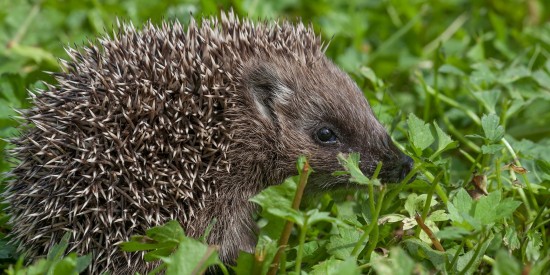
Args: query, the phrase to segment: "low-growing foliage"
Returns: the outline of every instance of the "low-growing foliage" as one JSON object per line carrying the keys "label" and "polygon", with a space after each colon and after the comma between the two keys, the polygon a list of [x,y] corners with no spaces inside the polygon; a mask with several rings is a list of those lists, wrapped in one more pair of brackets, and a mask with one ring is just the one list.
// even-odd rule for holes
{"label": "low-growing foliage", "polygon": [[228,274],[226,268],[221,263],[218,257],[217,248],[214,246],[209,246],[197,240],[186,237],[182,228],[177,221],[170,221],[164,225],[152,228],[147,231],[145,236],[132,236],[129,242],[121,244],[121,249],[128,252],[147,251],[143,259],[148,262],[160,261],[159,266],[153,270],[150,274],[156,274],[163,270],[167,274],[199,274],[205,272],[208,267],[212,265],[218,265],[224,274]]}
{"label": "low-growing foliage", "polygon": [[[357,189],[310,195],[306,192],[299,209],[293,206],[296,190],[312,170],[304,170],[305,160],[300,160],[296,176],[266,190],[253,199],[262,209],[258,222],[260,232],[255,255],[242,253],[234,267],[223,266],[217,258],[216,247],[185,237],[183,230],[174,222],[155,228],[123,245],[128,250],[147,250],[146,259],[160,261],[158,269],[170,274],[201,272],[210,266],[226,273],[232,270],[238,274],[268,274],[273,260],[277,259],[279,272],[319,274],[548,274],[550,270],[550,243],[548,231],[550,219],[550,51],[550,3],[544,0],[482,1],[404,1],[398,0],[376,1],[198,1],[110,1],[0,0],[0,138],[0,151],[10,147],[4,139],[17,135],[16,108],[30,108],[28,91],[55,81],[46,71],[59,71],[57,59],[66,57],[63,46],[80,45],[112,29],[117,17],[130,20],[138,27],[145,21],[177,20],[187,22],[193,12],[196,17],[232,7],[241,16],[269,19],[283,17],[311,22],[318,32],[331,41],[326,54],[354,78],[368,99],[376,115],[387,128],[398,146],[415,160],[413,172],[401,183],[383,184],[362,174],[356,166],[361,156],[339,156],[344,169],[336,175],[348,174]],[[64,240],[46,258],[24,267],[24,260],[6,239],[0,239],[0,266],[9,274],[58,274],[77,273],[87,266],[90,256],[64,255],[67,244]],[[0,205],[0,238],[6,236],[10,229],[4,205]],[[0,172],[7,172],[11,164],[9,156],[0,155]],[[281,236],[286,236],[289,240],[278,257]]]}
{"label": "low-growing foliage", "polygon": [[79,256],[75,253],[65,254],[69,243],[70,233],[66,233],[59,244],[54,245],[45,259],[40,259],[27,267],[23,267],[23,257],[19,258],[16,264],[3,271],[9,275],[34,275],[45,274],[49,275],[66,274],[78,274],[84,271],[91,262],[93,257],[90,255]]}

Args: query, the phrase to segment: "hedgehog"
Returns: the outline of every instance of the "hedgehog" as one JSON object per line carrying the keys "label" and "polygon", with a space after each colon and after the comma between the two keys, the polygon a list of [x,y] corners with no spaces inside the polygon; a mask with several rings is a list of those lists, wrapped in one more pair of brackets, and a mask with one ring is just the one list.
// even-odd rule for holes
{"label": "hedgehog", "polygon": [[118,246],[135,234],[142,234],[149,228],[176,219],[190,236],[199,237],[212,224],[207,243],[218,245],[221,261],[232,264],[240,251],[254,252],[257,231],[254,215],[259,209],[249,199],[267,187],[277,184],[295,173],[295,159],[304,154],[314,171],[307,186],[315,192],[354,187],[345,176],[333,177],[332,172],[342,170],[336,154],[360,153],[360,168],[367,175],[372,175],[378,163],[383,163],[379,177],[383,183],[399,182],[412,170],[413,160],[398,149],[372,111],[364,95],[352,79],[325,56],[326,45],[310,26],[285,20],[257,22],[240,18],[231,11],[203,19],[200,24],[191,19],[187,28],[177,21],[155,25],[150,22],[138,30],[130,23],[119,23],[114,33],[76,49],[67,48],[68,60],[60,60],[62,71],[54,74],[57,83],[31,93],[32,108],[20,111],[22,122],[19,135],[11,141],[14,145],[10,153],[18,161],[9,173],[4,199],[9,205],[13,238],[30,257],[42,256],[68,232],[72,233],[68,251],[94,255],[89,272],[98,273],[109,270],[114,274],[145,273],[154,266],[143,261],[143,254],[122,252]]}

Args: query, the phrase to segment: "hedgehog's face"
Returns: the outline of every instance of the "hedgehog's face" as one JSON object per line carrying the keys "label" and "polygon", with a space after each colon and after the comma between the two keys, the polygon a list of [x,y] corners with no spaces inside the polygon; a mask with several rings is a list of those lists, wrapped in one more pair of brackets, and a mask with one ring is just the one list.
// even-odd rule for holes
{"label": "hedgehog's face", "polygon": [[361,161],[360,167],[365,174],[371,176],[379,162],[384,163],[379,177],[385,183],[399,182],[412,170],[413,160],[396,148],[383,126],[377,120],[362,93],[351,79],[328,60],[323,58],[316,63],[308,66],[284,59],[276,60],[271,63],[256,63],[248,73],[251,93],[257,109],[264,120],[271,124],[276,142],[273,152],[280,154],[277,158],[286,160],[286,164],[280,164],[279,169],[288,169],[288,176],[295,173],[294,162],[299,155],[306,155],[315,172],[311,177],[311,181],[316,189],[330,189],[348,186],[348,180],[342,177],[336,178],[330,175],[335,171],[343,170],[337,159],[339,153],[347,154],[353,152],[359,153]]}

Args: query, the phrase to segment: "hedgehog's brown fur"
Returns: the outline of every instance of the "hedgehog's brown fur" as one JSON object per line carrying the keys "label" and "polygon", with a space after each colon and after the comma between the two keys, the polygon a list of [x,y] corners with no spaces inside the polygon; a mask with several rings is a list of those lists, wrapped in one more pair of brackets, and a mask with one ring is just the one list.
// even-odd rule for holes
{"label": "hedgehog's brown fur", "polygon": [[[140,254],[121,253],[116,246],[134,234],[143,234],[146,229],[172,219],[179,220],[190,236],[200,236],[213,218],[217,219],[208,242],[220,245],[223,261],[232,263],[239,250],[253,251],[255,243],[255,224],[252,218],[255,207],[248,199],[270,184],[276,184],[295,172],[294,163],[298,155],[305,154],[316,171],[310,183],[317,189],[329,189],[349,183],[344,179],[330,179],[328,175],[339,168],[335,153],[357,151],[362,154],[362,169],[370,174],[378,161],[384,161],[383,180],[399,180],[410,168],[410,164],[392,144],[384,130],[374,117],[366,101],[351,79],[324,57],[322,44],[311,28],[303,25],[255,23],[237,18],[231,13],[221,15],[220,21],[214,18],[206,19],[198,26],[193,20],[186,29],[177,22],[156,27],[148,23],[140,32],[125,24],[113,37],[100,39],[100,46],[92,45],[80,51],[69,49],[70,62],[63,62],[64,73],[55,74],[58,84],[32,96],[35,107],[21,113],[27,122],[22,135],[14,141],[13,155],[22,162],[12,170],[5,197],[10,204],[13,228],[12,234],[31,255],[44,255],[67,231],[72,233],[71,251],[93,254],[92,272],[110,270],[116,273],[150,270],[151,266],[142,262]],[[319,125],[331,125],[339,134],[338,147],[320,144],[311,137]]]}

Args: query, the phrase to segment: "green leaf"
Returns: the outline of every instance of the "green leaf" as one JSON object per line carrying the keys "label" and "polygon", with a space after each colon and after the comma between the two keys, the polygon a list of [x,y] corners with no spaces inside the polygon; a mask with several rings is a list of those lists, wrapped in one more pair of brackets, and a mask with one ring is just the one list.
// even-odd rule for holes
{"label": "green leaf", "polygon": [[74,271],[78,274],[82,273],[92,262],[92,254],[88,254],[77,258],[76,260],[76,264],[74,268]]}
{"label": "green leaf", "polygon": [[152,249],[147,249],[151,251],[149,251],[144,255],[143,259],[147,262],[153,262],[163,258],[163,257],[167,257],[171,255],[175,250],[178,247],[175,245],[168,245],[164,246],[158,245],[156,247]]}
{"label": "green leaf", "polygon": [[530,272],[529,274],[537,275],[540,274],[546,274],[544,273],[548,271],[548,263],[550,262],[550,258],[547,257],[543,259],[535,262],[534,262]]}
{"label": "green leaf", "polygon": [[326,247],[328,253],[338,259],[344,260],[349,258],[354,247],[362,235],[362,232],[354,228],[343,227],[339,227],[339,235],[331,236],[328,243]]}
{"label": "green leaf", "polygon": [[14,110],[14,104],[5,100],[0,98],[0,106],[2,106],[2,108],[0,108],[0,119],[10,119],[17,115],[17,114]]}
{"label": "green leaf", "polygon": [[472,95],[482,103],[486,110],[490,113],[496,113],[496,104],[497,104],[502,92],[498,89],[491,89],[493,90],[489,90],[472,92]]}
{"label": "green leaf", "polygon": [[[436,224],[436,223],[431,220],[426,219],[424,222],[424,223],[433,233],[437,233],[439,231],[439,227]],[[420,233],[419,238],[424,242],[430,244],[432,244],[432,240],[424,230],[423,229]],[[416,220],[412,219],[411,217],[411,220],[415,220],[413,221],[417,224]]]}
{"label": "green leaf", "polygon": [[497,38],[500,40],[504,40],[506,37],[508,32],[508,28],[504,19],[504,18],[492,11],[490,11],[488,15],[492,26],[497,34]]}
{"label": "green leaf", "polygon": [[[0,239],[0,260],[3,260],[10,259],[14,258],[16,254],[16,250],[17,246],[13,244],[12,244],[6,239]],[[8,218],[7,216],[4,218]]]}
{"label": "green leaf", "polygon": [[474,204],[473,201],[469,195],[465,190],[461,188],[456,194],[451,203],[450,202],[447,206],[449,217],[453,222],[453,226],[462,227],[469,230],[474,229],[480,229],[481,225],[479,221],[478,221],[472,217],[473,213],[473,208]]}
{"label": "green leaf", "polygon": [[423,274],[419,271],[425,271],[420,265],[416,265],[414,261],[400,248],[393,247],[390,251],[388,258],[382,257],[377,257],[373,262],[372,268],[379,274],[390,275],[413,274]]}
{"label": "green leaf", "polygon": [[499,82],[503,84],[508,84],[516,81],[522,78],[529,77],[531,76],[531,71],[527,68],[524,66],[519,65],[521,66],[512,66],[505,70],[503,74],[499,77]]}
{"label": "green leaf", "polygon": [[[476,248],[467,252],[463,256],[459,256],[456,267],[455,274],[474,274],[480,264],[485,253],[495,235],[490,234],[487,238],[483,240],[485,242],[478,242]],[[477,250],[480,252],[476,253],[476,251]],[[472,262],[470,265],[470,260]]]}
{"label": "green leaf", "polygon": [[506,227],[505,232],[505,234],[503,240],[505,245],[512,251],[518,249],[521,245],[516,229],[513,227]]}
{"label": "green leaf", "polygon": [[533,79],[542,87],[550,87],[550,74],[543,70],[538,70],[533,73]]}
{"label": "green leaf", "polygon": [[438,145],[437,146],[437,150],[434,154],[439,154],[444,151],[447,150],[457,147],[458,143],[453,141],[449,135],[447,135],[434,121],[434,125],[436,130],[437,137],[437,141]]}
{"label": "green leaf", "polygon": [[267,209],[267,212],[272,215],[292,222],[298,224],[299,226],[303,226],[304,225],[306,221],[304,215],[300,212],[290,207],[286,207],[284,206],[279,208]]}
{"label": "green leaf", "polygon": [[282,184],[271,186],[263,190],[258,194],[249,200],[261,206],[261,214],[266,220],[262,227],[262,233],[273,239],[279,238],[287,219],[295,221],[302,218],[301,214],[292,208],[292,202],[296,192],[299,179],[299,176],[295,176],[286,179]]}
{"label": "green leaf", "polygon": [[453,198],[452,203],[456,208],[459,213],[464,213],[468,214],[471,210],[473,205],[473,201],[472,199],[465,189],[461,188],[456,194],[457,195]]}
{"label": "green leaf", "polygon": [[475,203],[474,217],[478,220],[484,225],[489,225],[495,222],[496,214],[496,209],[499,204],[500,199],[501,195],[500,191],[490,192],[487,197],[482,197]]}
{"label": "green leaf", "polygon": [[[315,259],[317,258],[319,253],[324,253],[326,247],[324,247],[325,241],[316,240],[312,240],[314,241],[305,242],[303,246],[303,257],[305,262],[308,258],[311,259]],[[295,247],[295,250],[298,250],[298,247]]]}
{"label": "green leaf", "polygon": [[33,274],[47,274],[51,265],[51,262],[50,262],[45,259],[40,259],[21,271],[21,273],[17,273],[22,275]]}
{"label": "green leaf", "polygon": [[71,236],[72,235],[68,232],[63,235],[63,236],[60,242],[52,247],[49,252],[47,256],[47,260],[50,261],[56,261],[61,260],[67,247],[68,247],[68,242]]}
{"label": "green leaf", "polygon": [[418,208],[418,206],[419,197],[417,194],[413,193],[407,196],[407,199],[404,206],[405,209],[409,215],[409,217],[415,216],[416,211],[421,208]]}
{"label": "green leaf", "polygon": [[17,44],[12,47],[11,50],[18,55],[22,57],[32,59],[34,62],[39,63],[44,62],[53,67],[58,67],[58,63],[56,57],[50,52],[42,48],[36,47],[28,46]]}
{"label": "green leaf", "polygon": [[[339,153],[337,157],[340,163],[344,168],[346,172],[350,177],[349,181],[357,184],[362,185],[372,184],[376,186],[380,186],[380,182],[377,180],[372,180],[365,176],[359,167],[359,153],[351,153],[347,155],[347,159],[345,154]],[[340,172],[338,175],[342,175]]]}
{"label": "green leaf", "polygon": [[309,274],[316,275],[333,275],[348,274],[352,275],[357,274],[361,274],[356,262],[353,258],[348,258],[347,260],[343,261],[332,258],[327,260],[320,263],[316,265],[312,268],[312,272]]}
{"label": "green leaf", "polygon": [[408,132],[409,134],[409,140],[412,142],[413,148],[417,156],[421,156],[423,150],[429,147],[435,140],[431,132],[429,124],[426,123],[422,120],[417,117],[411,112],[407,121],[409,128]]}
{"label": "green leaf", "polygon": [[307,224],[309,225],[313,225],[319,222],[327,222],[335,224],[344,225],[342,226],[346,225],[338,219],[331,217],[329,212],[319,211],[319,209],[313,209],[311,210],[310,210],[305,213],[305,217],[307,218]]}
{"label": "green leaf", "polygon": [[426,260],[430,262],[439,270],[444,270],[447,260],[449,256],[442,252],[433,249],[426,243],[418,239],[408,239],[402,242],[405,249],[408,253],[410,255],[418,260]]}
{"label": "green leaf", "polygon": [[438,72],[443,73],[459,76],[464,76],[466,75],[463,71],[456,67],[452,65],[448,64],[443,64],[438,70]]}
{"label": "green leaf", "polygon": [[359,208],[357,201],[341,201],[337,206],[337,210],[336,217],[348,224],[358,227],[362,227],[363,225],[359,220],[355,210]]}
{"label": "green leaf", "polygon": [[531,231],[527,234],[528,239],[527,246],[525,251],[527,258],[529,262],[537,262],[541,257],[541,249],[543,245],[542,237],[540,233],[541,232]]}
{"label": "green leaf", "polygon": [[[216,250],[213,246],[209,246],[191,238],[185,238],[180,244],[176,251],[170,257],[162,259],[167,264],[166,275],[187,274],[201,274],[210,266],[218,264],[221,264]],[[188,255],[194,255],[191,257]]]}
{"label": "green leaf", "polygon": [[543,160],[536,160],[536,166],[538,169],[538,170],[540,177],[548,181],[549,179],[550,181],[550,162]]}
{"label": "green leaf", "polygon": [[[290,220],[294,222],[302,224],[304,223],[304,219],[301,213],[292,208],[292,201],[297,187],[297,183],[300,177],[296,176],[287,179],[280,185],[271,186],[249,200],[256,203],[261,206],[263,215],[268,214],[280,218]],[[274,239],[280,236],[275,234]]]}
{"label": "green leaf", "polygon": [[71,253],[65,256],[64,255],[71,234],[68,231],[62,238],[60,242],[51,248],[46,259],[40,259],[36,261],[31,265],[25,268],[22,265],[22,258],[16,263],[14,271],[10,268],[13,272],[7,271],[8,274],[26,275],[43,274],[59,275],[70,274],[78,274],[86,269],[91,262],[92,257],[89,255],[78,257],[76,253]]}
{"label": "green leaf", "polygon": [[285,180],[282,184],[271,186],[265,189],[257,195],[249,200],[262,206],[263,211],[265,211],[271,207],[279,206],[291,208],[294,195],[296,191],[298,178],[299,177],[295,176]]}
{"label": "green leaf", "polygon": [[[260,264],[261,268],[259,267],[255,270],[261,269],[261,274],[266,274],[278,250],[278,239],[272,239],[265,235],[261,235],[258,242],[256,249],[256,255],[260,255],[263,257],[263,261],[260,263],[257,262],[253,264],[257,265]],[[245,274],[250,274],[248,273],[242,273]]]}
{"label": "green leaf", "polygon": [[180,242],[185,238],[185,234],[179,222],[172,220],[161,226],[154,227],[146,231],[146,236],[132,236],[129,242],[125,242],[120,245],[122,250],[128,252],[154,250],[148,253],[144,256],[149,260],[158,259],[158,256],[165,256],[175,249]]}
{"label": "green leaf", "polygon": [[482,39],[478,39],[477,43],[467,52],[466,56],[472,60],[473,61],[484,61],[486,57],[485,56],[485,50],[483,46]]}
{"label": "green leaf", "polygon": [[496,221],[504,218],[511,217],[513,213],[522,203],[518,201],[515,201],[511,198],[507,198],[502,201],[496,207],[496,213],[494,219]]}
{"label": "green leaf", "polygon": [[65,257],[54,265],[52,274],[60,274],[58,275],[65,274],[77,274],[75,269],[76,265],[76,259],[77,257],[75,253],[71,253]]}
{"label": "green leaf", "polygon": [[426,217],[426,221],[431,221],[435,222],[440,221],[444,221],[449,220],[448,214],[444,211],[446,210],[437,210],[432,212],[431,212],[427,218]]}
{"label": "green leaf", "polygon": [[370,81],[374,88],[380,88],[384,86],[384,82],[376,76],[376,75],[372,69],[368,67],[362,66],[360,69],[360,71],[361,75]]}
{"label": "green leaf", "polygon": [[381,224],[388,223],[392,223],[399,222],[406,218],[407,218],[407,216],[399,214],[389,214],[383,216],[379,219],[379,223]]}
{"label": "green leaf", "polygon": [[252,254],[241,251],[240,250],[236,265],[232,268],[236,275],[237,274],[252,274],[254,270],[255,260],[255,256]]}
{"label": "green leaf", "polygon": [[436,237],[440,239],[441,240],[445,239],[452,240],[461,240],[466,236],[470,235],[470,231],[465,229],[461,227],[448,226],[435,233]]}
{"label": "green leaf", "polygon": [[179,222],[174,220],[172,220],[161,226],[154,227],[146,231],[146,235],[156,241],[161,242],[172,242],[176,243],[181,241],[185,236],[184,231]]}
{"label": "green leaf", "polygon": [[503,149],[504,149],[504,146],[500,144],[492,144],[488,145],[482,145],[481,149],[483,154],[495,154],[499,152]]}
{"label": "green leaf", "polygon": [[495,260],[495,265],[493,266],[492,275],[510,275],[521,274],[521,269],[520,265],[516,259],[505,250],[498,250]]}
{"label": "green leaf", "polygon": [[[427,198],[427,194],[423,194],[419,195],[412,193],[408,195],[408,196],[404,206],[405,209],[409,215],[409,217],[414,217],[417,212],[422,212],[424,206]],[[430,207],[436,205],[437,201],[432,199],[430,202]]]}
{"label": "green leaf", "polygon": [[168,247],[175,248],[178,243],[170,243],[172,242],[164,243],[160,243],[145,236],[135,235],[130,237],[130,241],[120,244],[122,250],[127,252],[144,251],[149,250],[162,249],[168,246]]}
{"label": "green leaf", "polygon": [[471,73],[470,78],[470,82],[476,85],[483,87],[489,86],[492,84],[496,81],[496,77],[489,67],[486,63],[481,62],[471,65],[471,67],[475,70]]}
{"label": "green leaf", "polygon": [[503,138],[504,134],[504,129],[503,127],[499,125],[499,117],[495,114],[491,114],[487,115],[484,115],[481,120],[483,131],[484,129],[485,136],[487,139],[494,143],[499,141]]}

